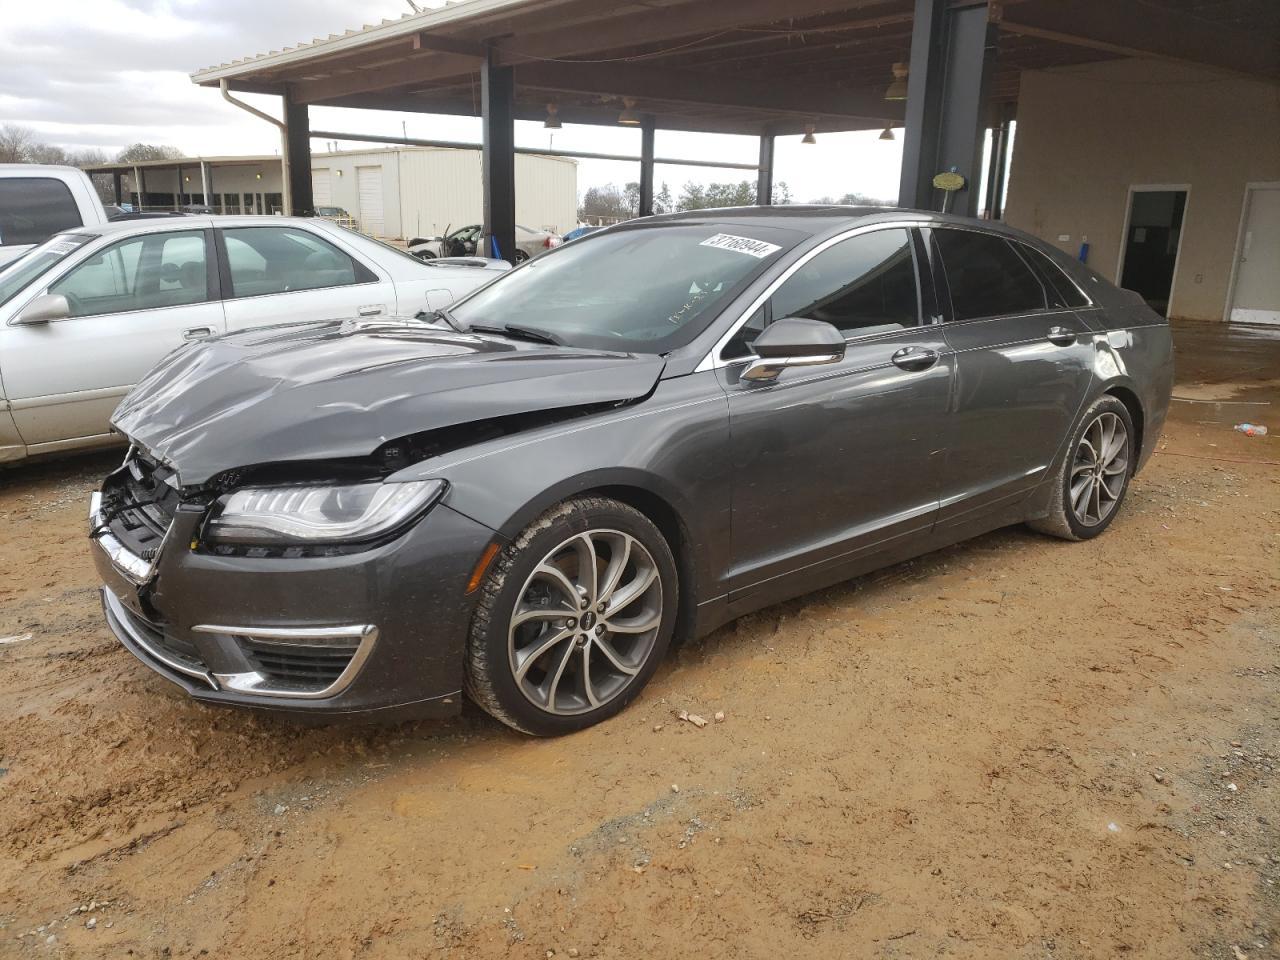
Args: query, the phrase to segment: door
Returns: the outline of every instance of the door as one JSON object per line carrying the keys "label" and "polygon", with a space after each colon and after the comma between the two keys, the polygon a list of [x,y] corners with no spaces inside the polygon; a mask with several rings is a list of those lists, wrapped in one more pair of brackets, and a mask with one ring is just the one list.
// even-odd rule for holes
{"label": "door", "polygon": [[222,257],[226,321],[230,331],[270,324],[384,315],[391,312],[396,302],[394,285],[348,253],[317,234],[302,227],[266,226],[218,229],[220,253]]}
{"label": "door", "polygon": [[[942,279],[940,297],[950,303],[944,330],[946,341],[955,352],[956,384],[946,428],[947,458],[942,474],[939,525],[949,525],[1017,502],[1041,480],[1067,437],[1085,397],[1092,375],[1093,347],[1091,329],[1070,304],[1088,302],[1063,276],[1060,286],[1044,281],[1017,244],[994,234],[962,229],[932,229],[931,248],[938,261],[934,275]],[[1058,269],[1045,258],[1048,268]]]}
{"label": "door", "polygon": [[1139,293],[1153,310],[1166,317],[1169,313],[1187,199],[1187,189],[1133,188],[1130,194],[1120,274],[1120,286]]}
{"label": "door", "polygon": [[312,173],[313,205],[317,208],[332,206],[331,175],[330,169],[325,168],[321,169],[314,169]]}
{"label": "door", "polygon": [[1229,318],[1231,322],[1280,324],[1280,249],[1280,184],[1263,186],[1251,186],[1248,191],[1237,256],[1236,273]]}
{"label": "door", "polygon": [[70,318],[38,325],[10,325],[0,329],[0,354],[3,358],[5,382],[17,427],[28,446],[107,434],[109,415],[134,383],[169,352],[190,340],[220,334],[225,326],[208,230],[142,234],[110,245],[71,268],[49,286],[46,292],[65,295],[70,307]]}
{"label": "door", "polygon": [[[806,576],[928,533],[935,517],[941,453],[939,439],[951,386],[952,360],[939,324],[923,324],[914,244],[909,229],[895,228],[851,236],[821,250],[793,271],[727,347],[723,356],[734,361],[719,371],[729,402],[733,465],[731,602],[777,591],[779,578],[803,568]],[[774,383],[754,383],[740,379],[751,340],[771,321],[789,316],[823,320],[837,326],[847,337],[846,357],[836,364],[785,369]]]}
{"label": "door", "polygon": [[382,166],[363,166],[356,168],[359,200],[359,213],[362,232],[372,237],[381,237],[384,232],[383,187]]}

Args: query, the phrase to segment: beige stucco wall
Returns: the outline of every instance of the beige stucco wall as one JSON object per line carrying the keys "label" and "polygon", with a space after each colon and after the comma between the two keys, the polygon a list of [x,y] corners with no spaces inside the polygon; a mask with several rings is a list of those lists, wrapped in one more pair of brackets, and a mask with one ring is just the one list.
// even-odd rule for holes
{"label": "beige stucco wall", "polygon": [[1007,222],[1076,253],[1083,235],[1091,242],[1089,264],[1109,278],[1116,278],[1130,185],[1190,184],[1181,247],[1170,310],[1173,317],[1223,320],[1246,183],[1280,180],[1280,86],[1159,61],[1124,60],[1023,74],[1006,213]]}

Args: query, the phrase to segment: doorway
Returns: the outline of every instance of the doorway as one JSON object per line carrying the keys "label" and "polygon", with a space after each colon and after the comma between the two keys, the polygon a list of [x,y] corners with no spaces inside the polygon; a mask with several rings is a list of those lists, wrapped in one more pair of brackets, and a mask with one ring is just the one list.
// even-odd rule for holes
{"label": "doorway", "polygon": [[1280,183],[1247,185],[1234,266],[1234,274],[1228,306],[1228,320],[1237,323],[1259,323],[1280,325],[1280,271],[1275,270],[1280,261]]}
{"label": "doorway", "polygon": [[1120,286],[1140,294],[1151,308],[1167,318],[1169,314],[1189,188],[1185,186],[1135,186],[1130,189],[1124,240],[1118,274]]}

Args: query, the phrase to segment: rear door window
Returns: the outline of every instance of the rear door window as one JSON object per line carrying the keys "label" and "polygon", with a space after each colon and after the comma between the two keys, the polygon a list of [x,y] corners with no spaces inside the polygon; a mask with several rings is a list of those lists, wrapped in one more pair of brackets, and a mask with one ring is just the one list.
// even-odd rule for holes
{"label": "rear door window", "polygon": [[62,181],[46,177],[19,177],[15,178],[0,178],[0,245],[23,245],[40,243],[56,233],[82,225],[82,219],[70,190]]}
{"label": "rear door window", "polygon": [[1048,302],[1043,284],[1007,240],[996,235],[967,230],[935,229],[933,235],[941,255],[951,295],[953,320],[958,321],[1007,315],[1023,314],[1046,309]]}
{"label": "rear door window", "polygon": [[375,276],[338,248],[309,232],[293,228],[265,227],[224,229],[223,233],[233,297],[241,298],[349,285],[377,280]]}

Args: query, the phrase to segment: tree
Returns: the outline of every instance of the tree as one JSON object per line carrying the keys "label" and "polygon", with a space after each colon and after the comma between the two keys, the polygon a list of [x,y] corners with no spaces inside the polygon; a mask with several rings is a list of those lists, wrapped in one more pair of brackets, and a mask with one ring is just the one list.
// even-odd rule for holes
{"label": "tree", "polygon": [[121,150],[117,157],[117,162],[123,163],[178,159],[184,156],[184,152],[171,146],[135,143]]}
{"label": "tree", "polygon": [[712,183],[704,186],[693,182],[687,182],[682,189],[676,206],[677,210],[683,211],[735,206],[748,206],[756,203],[756,183],[745,180],[737,183]]}
{"label": "tree", "polygon": [[589,188],[584,194],[578,210],[578,218],[583,221],[598,220],[617,221],[634,217],[636,208],[630,202],[624,191],[614,184],[608,184],[603,186]]}
{"label": "tree", "polygon": [[31,152],[38,144],[35,132],[30,128],[14,124],[7,123],[0,127],[0,163],[24,163],[31,162]]}

